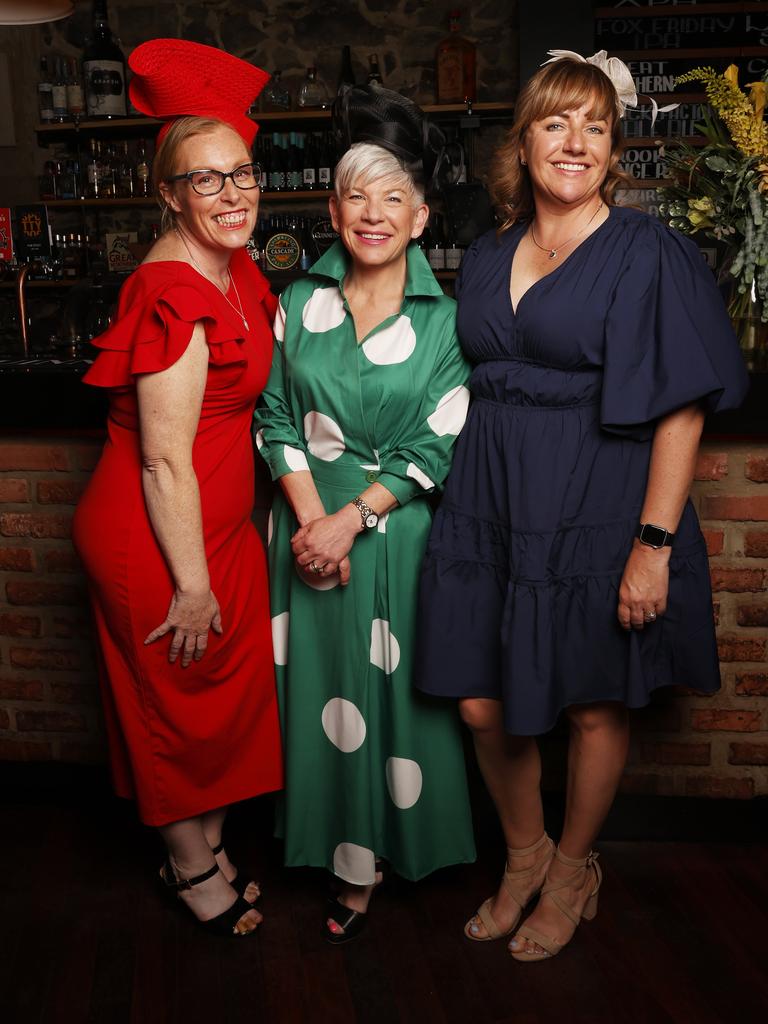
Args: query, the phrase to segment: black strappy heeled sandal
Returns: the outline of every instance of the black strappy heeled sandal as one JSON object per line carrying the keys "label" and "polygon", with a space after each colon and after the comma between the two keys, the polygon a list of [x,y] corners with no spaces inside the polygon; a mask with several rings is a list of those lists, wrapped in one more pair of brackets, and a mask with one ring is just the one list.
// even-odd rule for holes
{"label": "black strappy heeled sandal", "polygon": [[[352,940],[360,934],[366,925],[368,913],[355,911],[343,904],[336,898],[329,897],[327,912],[324,918],[322,929],[324,938],[331,944],[342,944]],[[381,881],[375,884],[374,889],[379,889],[389,875],[389,863],[383,860],[376,860],[375,870],[382,875]],[[328,925],[328,919],[332,920],[343,930],[340,934],[333,932]]]}
{"label": "black strappy heeled sandal", "polygon": [[[233,879],[229,880],[229,883],[236,892],[251,906],[255,906],[256,901],[261,897],[261,889],[259,883],[251,880],[245,882],[238,871]],[[248,886],[252,884],[255,885],[257,890],[256,899],[252,902],[244,898]],[[212,852],[215,856],[224,850],[224,844],[222,840],[216,847],[212,848]]]}
{"label": "black strappy heeled sandal", "polygon": [[[242,896],[238,895],[234,903],[219,915],[207,920],[201,920],[193,915],[198,924],[210,933],[225,936],[239,937],[252,934],[256,927],[247,932],[237,932],[235,928],[236,924],[245,914],[254,909]],[[177,879],[176,875],[170,860],[166,860],[161,871],[161,880],[168,890],[175,892],[177,898],[180,891],[187,890],[212,878],[221,869],[217,865],[190,879]],[[175,880],[169,881],[169,876]]]}

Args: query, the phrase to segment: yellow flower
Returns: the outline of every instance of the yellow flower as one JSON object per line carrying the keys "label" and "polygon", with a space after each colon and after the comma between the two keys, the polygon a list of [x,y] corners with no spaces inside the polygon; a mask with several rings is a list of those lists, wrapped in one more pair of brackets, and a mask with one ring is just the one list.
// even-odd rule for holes
{"label": "yellow flower", "polygon": [[766,82],[761,81],[759,82],[750,83],[746,86],[750,91],[750,100],[754,109],[754,117],[757,124],[762,123],[766,104]]}
{"label": "yellow flower", "polygon": [[731,63],[723,74],[723,78],[727,81],[732,88],[737,89],[739,88],[738,77],[738,67]]}
{"label": "yellow flower", "polygon": [[713,226],[712,220],[704,213],[694,209],[695,210],[690,210],[687,216],[688,219],[695,229],[699,229]]}
{"label": "yellow flower", "polygon": [[711,67],[697,68],[676,78],[676,84],[694,81],[704,82],[708,100],[725,124],[737,149],[746,157],[768,156],[768,127],[761,115],[757,118],[756,111],[765,93],[764,83],[756,83],[764,86],[753,93],[753,102],[738,88],[738,69],[732,64],[723,75],[718,75]]}
{"label": "yellow flower", "polygon": [[703,197],[698,199],[688,199],[688,205],[693,210],[699,211],[706,214],[714,212],[714,205],[710,197]]}

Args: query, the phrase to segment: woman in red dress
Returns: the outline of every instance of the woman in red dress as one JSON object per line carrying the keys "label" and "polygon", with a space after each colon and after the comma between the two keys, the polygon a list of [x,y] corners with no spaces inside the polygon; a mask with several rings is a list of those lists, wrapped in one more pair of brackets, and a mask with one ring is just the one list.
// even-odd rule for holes
{"label": "woman in red dress", "polygon": [[[212,931],[249,934],[262,919],[253,907],[259,887],[240,878],[220,844],[227,805],[281,787],[282,777],[264,552],[250,519],[254,484],[250,423],[255,400],[265,385],[271,360],[271,325],[276,303],[264,279],[243,248],[256,223],[259,191],[249,148],[256,126],[226,109],[218,117],[190,116],[174,119],[157,151],[154,171],[167,229],[122,289],[114,325],[94,343],[101,351],[85,380],[111,390],[107,445],[75,517],[74,538],[88,575],[102,658],[101,678],[114,780],[118,795],[136,798],[142,822],[158,827],[169,853],[160,877]],[[174,40],[157,40],[139,47],[131,56],[133,102],[148,113],[169,115],[168,76],[189,88],[183,62],[192,61],[198,80],[205,69],[230,83],[239,74],[243,110],[268,77],[264,73],[215,49]],[[204,96],[198,115],[214,107]],[[182,109],[195,109],[186,95]]]}

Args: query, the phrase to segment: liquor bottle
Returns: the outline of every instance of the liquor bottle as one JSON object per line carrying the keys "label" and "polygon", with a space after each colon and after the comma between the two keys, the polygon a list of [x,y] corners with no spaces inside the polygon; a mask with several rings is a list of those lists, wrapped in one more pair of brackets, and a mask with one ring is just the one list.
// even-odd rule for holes
{"label": "liquor bottle", "polygon": [[297,99],[297,106],[302,109],[307,108],[325,109],[329,103],[328,91],[324,83],[317,76],[317,71],[315,67],[307,67],[306,75],[300,87]]}
{"label": "liquor bottle", "polygon": [[287,188],[293,191],[298,191],[302,189],[303,183],[303,155],[302,151],[303,143],[303,138],[302,133],[295,132],[291,132],[289,140],[287,182],[286,180]]}
{"label": "liquor bottle", "polygon": [[383,85],[383,79],[379,67],[378,57],[375,53],[369,55],[369,70],[367,80],[368,85],[376,83],[376,84]]}
{"label": "liquor bottle", "polygon": [[132,198],[136,195],[134,168],[129,156],[128,145],[128,141],[124,141],[119,144],[119,151],[117,161],[117,191],[120,198]]}
{"label": "liquor bottle", "polygon": [[63,170],[59,180],[59,194],[61,199],[75,199],[80,197],[79,166],[77,160],[73,159],[68,159],[64,164]]}
{"label": "liquor bottle", "polygon": [[39,198],[44,201],[58,198],[57,167],[56,162],[52,160],[47,160],[44,165],[43,172],[39,178]]}
{"label": "liquor bottle", "polygon": [[476,97],[476,48],[474,44],[460,35],[460,12],[454,9],[449,16],[449,35],[438,44],[436,51],[436,68],[437,102],[442,104],[453,103],[462,103],[468,99],[474,101]]}
{"label": "liquor bottle", "polygon": [[107,0],[94,0],[92,37],[83,52],[83,75],[85,80],[88,117],[109,118],[126,116],[126,72],[124,55],[115,41],[108,23]]}
{"label": "liquor bottle", "polygon": [[87,165],[86,173],[87,177],[87,196],[90,198],[101,198],[101,180],[102,174],[100,142],[91,136],[90,143],[90,156]]}
{"label": "liquor bottle", "polygon": [[333,184],[332,179],[332,161],[330,143],[327,132],[321,138],[317,159],[317,178],[318,188],[326,190],[330,190]]}
{"label": "liquor bottle", "polygon": [[345,85],[349,85],[353,86],[356,84],[351,59],[351,51],[350,46],[346,45],[342,47],[342,57],[341,68],[338,81],[338,89]]}
{"label": "liquor bottle", "polygon": [[291,106],[291,101],[290,94],[281,79],[281,70],[275,70],[261,95],[261,102],[262,110],[266,112],[271,111],[285,112],[290,110]]}
{"label": "liquor bottle", "polygon": [[149,162],[147,158],[146,145],[145,140],[140,140],[138,144],[135,171],[135,194],[139,197],[145,198],[151,196],[151,183]]}
{"label": "liquor bottle", "polygon": [[448,242],[445,248],[445,268],[448,270],[458,270],[462,259],[464,250],[460,243],[456,240],[454,236],[450,242]]}
{"label": "liquor bottle", "polygon": [[76,60],[73,58],[68,61],[68,72],[66,82],[66,94],[68,115],[73,120],[77,121],[82,117],[85,111],[84,96],[78,65]]}
{"label": "liquor bottle", "polygon": [[56,57],[55,60],[55,70],[52,87],[53,121],[61,123],[67,121],[67,87],[66,78],[64,72],[64,63],[63,58]]}
{"label": "liquor bottle", "polygon": [[427,257],[430,267],[434,271],[438,271],[446,269],[446,257],[445,244],[440,224],[436,216],[427,240]]}
{"label": "liquor bottle", "polygon": [[117,176],[115,148],[113,144],[108,144],[102,154],[100,174],[100,197],[110,199],[117,197]]}
{"label": "liquor bottle", "polygon": [[272,138],[272,153],[269,184],[272,191],[286,191],[286,156],[283,149],[281,132],[274,132]]}
{"label": "liquor bottle", "polygon": [[302,178],[302,186],[304,190],[310,191],[317,188],[316,155],[316,147],[315,136],[311,133],[307,133],[304,140]]}
{"label": "liquor bottle", "polygon": [[262,192],[268,191],[270,187],[269,180],[269,176],[271,164],[271,140],[268,136],[263,138],[259,137],[256,141],[256,150],[255,155],[261,169],[259,184]]}
{"label": "liquor bottle", "polygon": [[52,85],[49,74],[47,57],[43,56],[40,59],[40,75],[38,83],[38,97],[40,121],[43,123],[51,123],[54,119],[52,93]]}

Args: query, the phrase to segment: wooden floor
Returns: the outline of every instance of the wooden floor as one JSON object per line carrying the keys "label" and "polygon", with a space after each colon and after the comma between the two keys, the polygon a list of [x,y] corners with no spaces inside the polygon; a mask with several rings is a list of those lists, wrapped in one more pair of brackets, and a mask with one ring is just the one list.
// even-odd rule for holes
{"label": "wooden floor", "polygon": [[[0,956],[0,1019],[6,1024],[199,1024],[362,1022],[366,1024],[445,1024],[750,1024],[768,1019],[768,869],[765,847],[747,822],[747,805],[731,808],[728,832],[735,841],[643,841],[625,836],[653,832],[652,814],[627,804],[600,848],[606,878],[597,920],[581,926],[576,940],[556,961],[520,966],[508,957],[503,943],[471,944],[460,933],[464,918],[497,884],[503,854],[489,815],[481,808],[480,857],[474,866],[445,870],[417,885],[395,880],[377,895],[368,930],[354,943],[338,949],[323,942],[319,928],[327,882],[322,872],[280,868],[279,847],[269,836],[269,808],[262,800],[241,806],[233,816],[228,839],[232,857],[262,880],[264,923],[255,938],[231,940],[207,936],[184,912],[168,909],[151,883],[161,857],[156,836],[135,824],[133,809],[97,787],[86,795],[59,788],[51,792],[5,787],[0,855],[2,952]],[[685,830],[679,815],[665,831],[678,836]]]}

